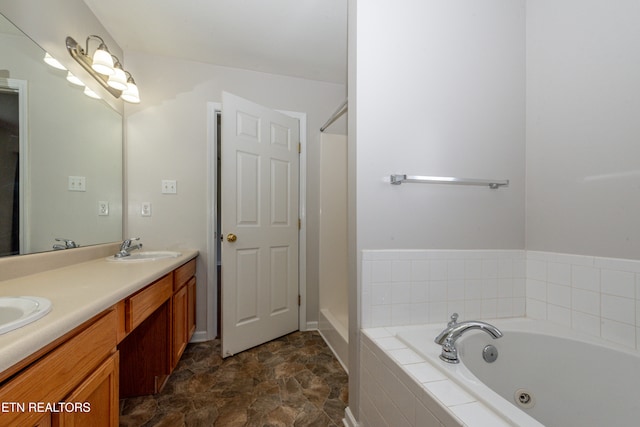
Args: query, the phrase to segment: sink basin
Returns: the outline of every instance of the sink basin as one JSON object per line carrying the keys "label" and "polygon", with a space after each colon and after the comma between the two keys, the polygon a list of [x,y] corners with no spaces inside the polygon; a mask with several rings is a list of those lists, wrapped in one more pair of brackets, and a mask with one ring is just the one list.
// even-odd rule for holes
{"label": "sink basin", "polygon": [[162,259],[179,257],[181,254],[180,252],[170,251],[143,251],[141,252],[133,252],[130,256],[118,258],[114,256],[107,257],[108,262],[109,261],[125,263],[154,261]]}
{"label": "sink basin", "polygon": [[51,301],[44,298],[28,296],[18,296],[14,297],[0,297],[0,334],[8,332],[21,327],[34,321],[44,316],[51,310],[52,306]]}

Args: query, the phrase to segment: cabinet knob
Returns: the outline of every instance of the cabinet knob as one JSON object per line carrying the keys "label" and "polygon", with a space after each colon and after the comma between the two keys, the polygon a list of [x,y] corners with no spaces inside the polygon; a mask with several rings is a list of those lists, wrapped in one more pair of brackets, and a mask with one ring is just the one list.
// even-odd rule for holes
{"label": "cabinet knob", "polygon": [[231,233],[227,235],[227,241],[230,242],[235,242],[237,240],[237,236],[235,234]]}

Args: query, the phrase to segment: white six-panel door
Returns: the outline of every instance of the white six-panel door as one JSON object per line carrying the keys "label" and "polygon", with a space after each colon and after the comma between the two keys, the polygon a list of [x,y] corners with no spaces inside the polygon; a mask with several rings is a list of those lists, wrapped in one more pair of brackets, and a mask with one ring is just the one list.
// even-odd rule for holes
{"label": "white six-panel door", "polygon": [[299,126],[298,120],[223,91],[221,159],[222,304],[222,356],[226,357],[276,338],[298,329],[298,266]]}

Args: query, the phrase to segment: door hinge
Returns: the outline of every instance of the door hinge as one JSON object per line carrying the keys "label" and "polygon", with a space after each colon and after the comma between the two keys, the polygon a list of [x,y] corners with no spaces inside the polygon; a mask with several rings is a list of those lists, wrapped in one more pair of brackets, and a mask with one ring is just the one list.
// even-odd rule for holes
{"label": "door hinge", "polygon": [[298,143],[298,152],[301,153],[301,143]]}
{"label": "door hinge", "polygon": [[299,217],[298,224],[298,228],[300,231],[301,227],[301,220]]}
{"label": "door hinge", "polygon": [[301,306],[301,295],[298,295],[298,306]]}

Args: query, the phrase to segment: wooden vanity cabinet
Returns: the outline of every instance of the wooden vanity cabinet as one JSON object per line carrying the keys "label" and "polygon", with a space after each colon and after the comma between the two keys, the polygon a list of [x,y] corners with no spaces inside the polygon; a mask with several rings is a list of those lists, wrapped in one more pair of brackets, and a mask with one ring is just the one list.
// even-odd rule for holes
{"label": "wooden vanity cabinet", "polygon": [[86,322],[0,374],[0,426],[23,427],[117,427],[118,423],[120,397],[151,394],[159,391],[176,365],[195,329],[195,258]]}
{"label": "wooden vanity cabinet", "polygon": [[[65,336],[56,347],[42,354],[0,386],[0,402],[13,402],[22,406],[10,411],[0,413],[0,425],[13,426],[47,426],[52,425],[61,427],[81,425],[104,426],[117,425],[118,413],[118,389],[117,385],[118,365],[118,354],[116,348],[116,330],[117,322],[116,311],[112,309],[78,327]],[[92,424],[77,424],[74,420],[76,416],[91,416]],[[74,399],[78,402],[84,402],[86,397],[89,406],[69,406]]]}
{"label": "wooden vanity cabinet", "polygon": [[171,366],[173,370],[176,366],[195,330],[195,259],[174,270],[174,294],[172,300],[172,339]]}
{"label": "wooden vanity cabinet", "polygon": [[139,291],[125,300],[125,328],[128,333],[118,346],[121,358],[120,371],[120,397],[131,397],[158,393],[163,387],[170,374],[175,368],[195,329],[195,259],[182,265],[169,274]]}

